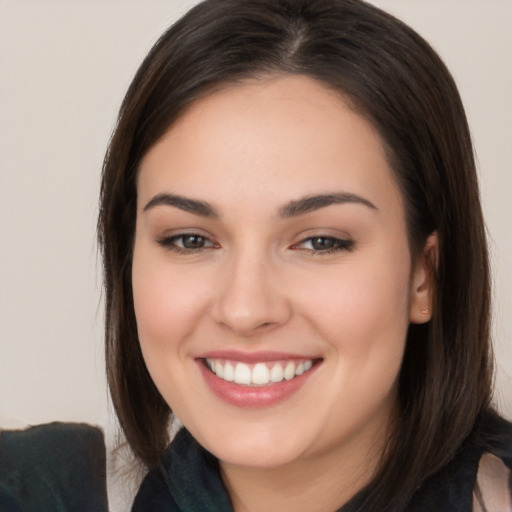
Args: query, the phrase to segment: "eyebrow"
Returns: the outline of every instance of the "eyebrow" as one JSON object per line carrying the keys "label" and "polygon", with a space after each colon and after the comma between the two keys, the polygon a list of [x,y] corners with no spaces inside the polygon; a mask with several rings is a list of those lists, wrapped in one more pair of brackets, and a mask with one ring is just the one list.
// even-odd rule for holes
{"label": "eyebrow", "polygon": [[208,202],[188,198],[178,195],[163,193],[155,196],[147,203],[143,209],[143,213],[152,208],[162,205],[171,206],[196,215],[204,217],[215,218],[219,218],[219,214]]}
{"label": "eyebrow", "polygon": [[299,216],[335,204],[344,204],[351,203],[360,204],[374,210],[379,210],[376,206],[368,200],[355,194],[343,192],[339,192],[337,193],[333,193],[313,195],[306,196],[297,200],[291,201],[279,209],[279,213],[282,218],[287,218]]}
{"label": "eyebrow", "polygon": [[[374,210],[378,210],[376,206],[368,200],[355,194],[343,192],[325,194],[309,195],[299,199],[291,201],[279,209],[279,216],[284,219],[298,216],[306,214],[334,204],[360,204]],[[162,193],[153,197],[143,208],[143,213],[154,207],[164,205],[174,207],[190,213],[204,217],[217,218],[220,216],[216,209],[207,202],[173,194]]]}

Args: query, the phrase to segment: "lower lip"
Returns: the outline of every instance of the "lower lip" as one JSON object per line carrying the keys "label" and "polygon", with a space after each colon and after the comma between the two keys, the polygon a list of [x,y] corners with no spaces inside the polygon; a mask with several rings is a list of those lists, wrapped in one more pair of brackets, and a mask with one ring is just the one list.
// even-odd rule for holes
{"label": "lower lip", "polygon": [[320,364],[316,364],[309,370],[301,375],[290,380],[263,386],[246,386],[226,381],[218,377],[206,367],[203,360],[197,360],[199,367],[206,382],[214,394],[226,402],[237,407],[256,408],[261,408],[270,406],[278,403],[286,399],[299,390],[316,370]]}

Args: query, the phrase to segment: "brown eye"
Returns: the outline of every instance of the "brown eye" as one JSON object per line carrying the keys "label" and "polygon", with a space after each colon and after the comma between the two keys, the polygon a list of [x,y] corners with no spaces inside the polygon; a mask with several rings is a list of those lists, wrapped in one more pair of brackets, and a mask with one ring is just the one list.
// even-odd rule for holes
{"label": "brown eye", "polygon": [[352,240],[341,239],[329,236],[316,236],[304,239],[293,247],[295,249],[302,250],[314,254],[322,255],[323,254],[329,254],[340,251],[349,250],[353,249],[354,243]]}
{"label": "brown eye", "polygon": [[187,235],[181,236],[181,240],[182,240],[181,244],[183,248],[188,249],[196,249],[204,247],[207,239],[204,237],[197,235]]}
{"label": "brown eye", "polygon": [[337,247],[336,240],[332,238],[326,237],[316,237],[311,239],[311,245],[313,249],[318,251],[329,250]]}
{"label": "brown eye", "polygon": [[207,249],[212,249],[218,247],[215,243],[207,237],[193,233],[185,233],[167,237],[156,241],[158,244],[165,248],[178,253],[183,254],[198,252]]}

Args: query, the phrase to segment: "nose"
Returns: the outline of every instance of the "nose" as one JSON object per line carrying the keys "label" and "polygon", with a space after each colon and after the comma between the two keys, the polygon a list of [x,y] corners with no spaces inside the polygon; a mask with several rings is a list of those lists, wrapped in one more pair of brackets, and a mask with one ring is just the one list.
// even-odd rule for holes
{"label": "nose", "polygon": [[271,258],[253,253],[240,255],[229,260],[222,271],[221,279],[222,283],[213,308],[213,315],[216,322],[239,336],[250,337],[272,330],[284,324],[291,318],[292,308],[276,264],[272,263]]}

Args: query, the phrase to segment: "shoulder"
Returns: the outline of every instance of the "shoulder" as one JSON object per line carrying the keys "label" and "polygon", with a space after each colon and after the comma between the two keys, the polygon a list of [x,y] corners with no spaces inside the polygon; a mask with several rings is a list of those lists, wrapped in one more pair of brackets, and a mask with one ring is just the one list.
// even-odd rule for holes
{"label": "shoulder", "polygon": [[0,510],[53,510],[62,509],[80,511],[84,510],[107,511],[105,448],[102,431],[88,424],[56,423],[35,426],[22,430],[3,430],[0,434]]}
{"label": "shoulder", "polygon": [[484,450],[479,462],[477,477],[475,487],[473,508],[475,512],[512,512],[512,424],[492,412],[484,420],[481,434]]}
{"label": "shoulder", "polygon": [[475,488],[473,510],[476,512],[507,512],[512,511],[512,472],[506,465],[502,459],[490,453],[484,453],[480,460],[478,471],[477,482]]}
{"label": "shoulder", "polygon": [[477,422],[472,432],[459,448],[452,459],[447,465],[428,477],[413,496],[406,510],[412,512],[466,512],[472,510],[479,512],[512,512],[510,505],[510,472],[512,468],[512,424],[500,417],[494,411],[490,410],[483,413]]}

